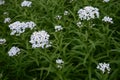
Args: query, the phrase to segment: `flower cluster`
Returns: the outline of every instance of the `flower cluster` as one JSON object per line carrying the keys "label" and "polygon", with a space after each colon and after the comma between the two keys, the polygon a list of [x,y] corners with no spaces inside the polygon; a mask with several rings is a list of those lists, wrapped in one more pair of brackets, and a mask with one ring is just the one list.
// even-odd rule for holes
{"label": "flower cluster", "polygon": [[76,26],[77,25],[79,28],[83,25],[82,24],[81,22],[77,22]]}
{"label": "flower cluster", "polygon": [[6,4],[5,3],[5,1],[4,0],[0,0],[0,5]]}
{"label": "flower cluster", "polygon": [[97,65],[97,69],[101,70],[104,74],[107,69],[108,73],[110,73],[110,69],[111,69],[109,65],[110,64],[104,63],[100,63]]}
{"label": "flower cluster", "polygon": [[58,20],[60,20],[62,17],[63,16],[57,15],[55,18]]}
{"label": "flower cluster", "polygon": [[110,16],[106,16],[101,20],[105,22],[113,23],[112,18],[108,17]]}
{"label": "flower cluster", "polygon": [[99,9],[97,8],[95,8],[91,6],[88,6],[84,7],[84,9],[80,9],[78,12],[79,18],[82,20],[88,20],[96,18],[99,18]]}
{"label": "flower cluster", "polygon": [[109,2],[111,0],[103,0],[103,2]]}
{"label": "flower cluster", "polygon": [[8,54],[9,56],[13,56],[20,53],[20,49],[17,47],[13,46],[9,51]]}
{"label": "flower cluster", "polygon": [[64,29],[62,27],[61,25],[57,25],[59,26],[55,26],[55,30],[56,32]]}
{"label": "flower cluster", "polygon": [[4,21],[4,23],[8,23],[11,22],[11,18],[7,17],[9,18],[5,18]]}
{"label": "flower cluster", "polygon": [[36,47],[46,48],[51,46],[49,40],[50,35],[45,31],[43,30],[41,31],[36,32],[38,31],[36,31],[32,34],[29,42],[32,44],[32,48],[38,48]]}
{"label": "flower cluster", "polygon": [[29,22],[23,22],[17,21],[9,25],[10,30],[12,31],[11,34],[11,35],[15,35],[16,33],[17,36],[26,31],[24,30],[27,28],[33,29],[36,25],[35,23],[31,21]]}
{"label": "flower cluster", "polygon": [[6,41],[6,39],[0,39],[0,44],[4,44]]}
{"label": "flower cluster", "polygon": [[64,15],[69,15],[69,12],[68,11],[64,11]]}
{"label": "flower cluster", "polygon": [[32,2],[30,1],[28,1],[24,0],[21,4],[22,7],[31,7]]}
{"label": "flower cluster", "polygon": [[64,61],[61,59],[57,59],[56,61],[57,67],[61,69],[63,64],[64,64]]}

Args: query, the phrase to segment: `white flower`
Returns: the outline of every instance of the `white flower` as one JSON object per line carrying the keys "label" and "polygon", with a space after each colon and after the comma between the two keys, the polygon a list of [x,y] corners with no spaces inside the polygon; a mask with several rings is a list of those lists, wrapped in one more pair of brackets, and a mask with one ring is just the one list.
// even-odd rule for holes
{"label": "white flower", "polygon": [[7,12],[2,13],[5,15],[9,15],[9,13]]}
{"label": "white flower", "polygon": [[20,49],[17,47],[13,46],[9,51],[8,54],[9,56],[13,56],[20,53]]}
{"label": "white flower", "polygon": [[26,27],[27,27],[25,23],[23,21],[22,23],[19,21],[17,21],[9,25],[10,30],[12,31],[11,34],[12,35],[17,34],[15,35],[19,35],[24,32]]}
{"label": "white flower", "polygon": [[55,30],[56,32],[64,29],[62,27],[61,25],[57,25],[59,26],[55,26]]}
{"label": "white flower", "polygon": [[0,44],[4,44],[6,41],[6,39],[0,39]]}
{"label": "white flower", "polygon": [[79,18],[82,20],[88,20],[96,18],[99,18],[99,9],[97,8],[95,8],[91,6],[88,6],[84,7],[84,9],[80,9],[78,12]]}
{"label": "white flower", "polygon": [[56,18],[58,20],[60,20],[62,17],[63,16],[57,15]]}
{"label": "white flower", "polygon": [[32,44],[32,48],[38,48],[36,47],[46,48],[51,46],[50,41],[49,43],[49,39],[50,35],[45,31],[43,30],[41,31],[36,32],[38,31],[33,32],[33,34],[32,34],[29,42]]}
{"label": "white flower", "polygon": [[104,63],[100,63],[97,65],[97,69],[101,70],[104,74],[107,69],[108,73],[110,73],[110,69],[111,69],[109,65],[110,64]]}
{"label": "white flower", "polygon": [[61,59],[57,59],[56,62],[58,64],[63,64],[65,62]]}
{"label": "white flower", "polygon": [[17,36],[26,31],[24,30],[27,28],[33,29],[36,25],[35,23],[31,21],[29,22],[23,22],[17,21],[9,25],[10,30],[12,31],[11,34],[11,35],[15,35],[16,33]]}
{"label": "white flower", "polygon": [[68,15],[70,13],[68,11],[64,11],[64,15]]}
{"label": "white flower", "polygon": [[103,2],[109,2],[111,0],[103,0]]}
{"label": "white flower", "polygon": [[110,16],[106,16],[101,20],[105,22],[113,23],[112,18],[108,17]]}
{"label": "white flower", "polygon": [[7,17],[9,18],[5,18],[4,21],[4,23],[8,23],[11,22],[11,18]]}
{"label": "white flower", "polygon": [[62,59],[58,59],[56,60],[57,68],[60,68],[61,70],[63,63],[64,65],[64,61]]}
{"label": "white flower", "polygon": [[5,1],[4,0],[0,0],[0,5],[6,4],[5,3]]}
{"label": "white flower", "polygon": [[81,22],[77,22],[77,26],[80,28],[82,24]]}
{"label": "white flower", "polygon": [[31,22],[26,22],[27,28],[30,28],[32,30],[36,25],[34,22],[30,21]]}
{"label": "white flower", "polygon": [[24,0],[21,4],[22,7],[31,7],[32,2],[30,1],[28,1]]}

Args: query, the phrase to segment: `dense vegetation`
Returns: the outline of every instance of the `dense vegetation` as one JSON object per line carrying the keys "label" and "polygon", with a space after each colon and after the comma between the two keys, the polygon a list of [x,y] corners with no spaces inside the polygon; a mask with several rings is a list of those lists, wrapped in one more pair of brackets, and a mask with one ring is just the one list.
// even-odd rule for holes
{"label": "dense vegetation", "polygon": [[[21,4],[24,0],[6,0],[4,5],[0,5],[0,39],[6,39],[6,42],[4,44],[0,44],[0,80],[119,80],[120,78],[120,0],[111,0],[108,2],[103,2],[103,0],[28,0],[32,2],[31,7],[22,7]],[[51,47],[45,48],[38,47],[34,49],[29,41],[32,34],[36,31],[41,31],[45,30],[49,36],[49,40],[51,43]],[[10,35],[11,31],[8,26],[16,21],[25,22],[29,21],[33,21],[36,25],[33,29],[25,29],[25,32],[20,34],[19,36],[14,35]],[[78,11],[86,7],[87,6],[91,6],[99,9],[99,18],[96,18],[88,20],[82,20],[79,18]],[[105,63],[109,64],[110,70],[109,74],[107,70],[104,73],[100,70],[96,68],[99,63]],[[8,53],[12,46],[17,46],[20,50],[19,54],[10,57]],[[102,21],[104,16],[108,16],[112,18],[113,23]],[[58,30],[60,31],[55,31],[55,25],[60,25],[64,29]],[[4,21],[8,16],[11,20],[6,23]],[[58,59],[64,61],[60,64],[55,61]],[[65,11],[68,11],[68,14],[64,14]],[[78,22],[81,22],[81,24],[77,25]]]}

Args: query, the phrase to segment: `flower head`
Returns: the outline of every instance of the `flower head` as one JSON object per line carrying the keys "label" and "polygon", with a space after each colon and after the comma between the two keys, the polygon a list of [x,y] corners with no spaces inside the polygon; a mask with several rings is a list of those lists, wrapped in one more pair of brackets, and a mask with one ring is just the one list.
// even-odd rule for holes
{"label": "flower head", "polygon": [[55,26],[55,30],[56,32],[64,29],[62,27],[61,25],[57,25],[59,26]]}
{"label": "flower head", "polygon": [[96,18],[99,18],[99,9],[97,8],[95,8],[91,6],[88,6],[84,7],[84,8],[79,10],[78,13],[80,19],[83,20],[88,20]]}
{"label": "flower head", "polygon": [[101,70],[104,74],[107,69],[108,73],[110,73],[110,69],[111,69],[109,65],[110,64],[104,63],[100,63],[97,65],[97,69]]}
{"label": "flower head", "polygon": [[20,53],[20,49],[17,47],[13,46],[9,51],[8,54],[9,56],[13,56]]}
{"label": "flower head", "polygon": [[32,34],[29,42],[32,44],[32,48],[38,48],[36,47],[46,48],[51,46],[49,40],[50,35],[45,31],[43,30],[41,31],[36,32],[38,31],[33,32],[33,34]]}
{"label": "flower head", "polygon": [[68,15],[70,13],[68,11],[64,11],[64,15]]}
{"label": "flower head", "polygon": [[8,23],[11,22],[11,18],[7,17],[9,18],[5,18],[4,21],[4,23]]}
{"label": "flower head", "polygon": [[57,59],[56,61],[57,67],[61,69],[63,64],[64,64],[64,61],[61,59]]}
{"label": "flower head", "polygon": [[109,2],[111,0],[103,0],[103,2]]}
{"label": "flower head", "polygon": [[83,25],[82,24],[81,22],[77,22],[76,26],[77,25],[79,28]]}
{"label": "flower head", "polygon": [[28,1],[24,0],[21,4],[22,7],[31,7],[32,2],[30,1]]}
{"label": "flower head", "polygon": [[14,34],[19,35],[24,32],[25,32],[25,29],[28,28],[32,29],[37,25],[35,23],[31,21],[29,22],[23,22],[17,21],[9,25],[10,30],[12,31],[11,34],[12,35],[16,35]]}
{"label": "flower head", "polygon": [[0,0],[0,5],[1,5],[5,4],[5,0]]}
{"label": "flower head", "polygon": [[27,28],[30,28],[31,30],[37,25],[32,21],[28,22],[26,22]]}
{"label": "flower head", "polygon": [[58,20],[60,20],[62,17],[63,16],[57,15],[55,18]]}
{"label": "flower head", "polygon": [[105,22],[113,23],[112,18],[108,17],[110,16],[106,16],[101,20]]}
{"label": "flower head", "polygon": [[57,59],[56,62],[58,64],[63,64],[65,62],[61,59]]}
{"label": "flower head", "polygon": [[4,44],[6,41],[6,39],[0,39],[0,44]]}
{"label": "flower head", "polygon": [[9,13],[7,12],[2,13],[5,15],[9,15]]}

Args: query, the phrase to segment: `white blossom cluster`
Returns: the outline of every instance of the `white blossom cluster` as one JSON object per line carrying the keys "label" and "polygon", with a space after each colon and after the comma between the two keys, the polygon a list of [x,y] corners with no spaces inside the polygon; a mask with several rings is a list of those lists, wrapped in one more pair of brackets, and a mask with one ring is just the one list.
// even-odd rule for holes
{"label": "white blossom cluster", "polygon": [[97,65],[97,69],[101,70],[104,74],[107,69],[108,73],[110,73],[110,69],[111,69],[109,64],[105,63],[100,63]]}
{"label": "white blossom cluster", "polygon": [[79,28],[83,25],[82,24],[81,22],[77,22],[76,26],[77,25]]}
{"label": "white blossom cluster", "polygon": [[64,29],[63,28],[61,25],[57,25],[56,27],[55,25],[55,32],[57,32]]}
{"label": "white blossom cluster", "polygon": [[9,51],[8,54],[9,56],[13,56],[19,54],[20,53],[20,49],[17,47],[13,46]]}
{"label": "white blossom cluster", "polygon": [[18,37],[21,33],[25,32],[26,27],[27,28],[30,28],[31,30],[37,25],[35,23],[31,21],[29,22],[23,22],[17,21],[9,25],[10,30],[12,31],[10,35],[15,35],[15,33]]}
{"label": "white blossom cluster", "polygon": [[32,34],[29,42],[32,44],[32,48],[38,48],[36,47],[47,48],[51,46],[51,45],[49,41],[49,39],[50,35],[45,31],[43,30],[41,31],[36,32],[38,31],[33,32],[33,34]]}
{"label": "white blossom cluster", "polygon": [[68,11],[64,11],[64,15],[69,15],[69,12]]}
{"label": "white blossom cluster", "polygon": [[6,41],[6,39],[0,39],[0,44],[4,44]]}
{"label": "white blossom cluster", "polygon": [[32,2],[30,1],[28,1],[24,0],[21,4],[22,7],[31,7]]}
{"label": "white blossom cluster", "polygon": [[84,9],[80,9],[78,12],[79,18],[82,20],[88,20],[96,18],[99,18],[99,9],[97,8],[95,8],[91,6],[88,6],[84,7]]}
{"label": "white blossom cluster", "polygon": [[5,0],[0,0],[0,5],[1,5],[5,4]]}
{"label": "white blossom cluster", "polygon": [[103,0],[103,2],[109,2],[111,0]]}
{"label": "white blossom cluster", "polygon": [[11,22],[11,18],[7,17],[9,18],[5,18],[4,21],[4,23],[8,23]]}
{"label": "white blossom cluster", "polygon": [[61,59],[57,59],[56,61],[57,67],[61,69],[63,64],[64,64],[64,61]]}
{"label": "white blossom cluster", "polygon": [[101,20],[105,22],[113,23],[112,18],[108,17],[110,16],[106,16]]}
{"label": "white blossom cluster", "polygon": [[63,16],[57,15],[55,18],[58,20],[60,20],[62,17]]}

